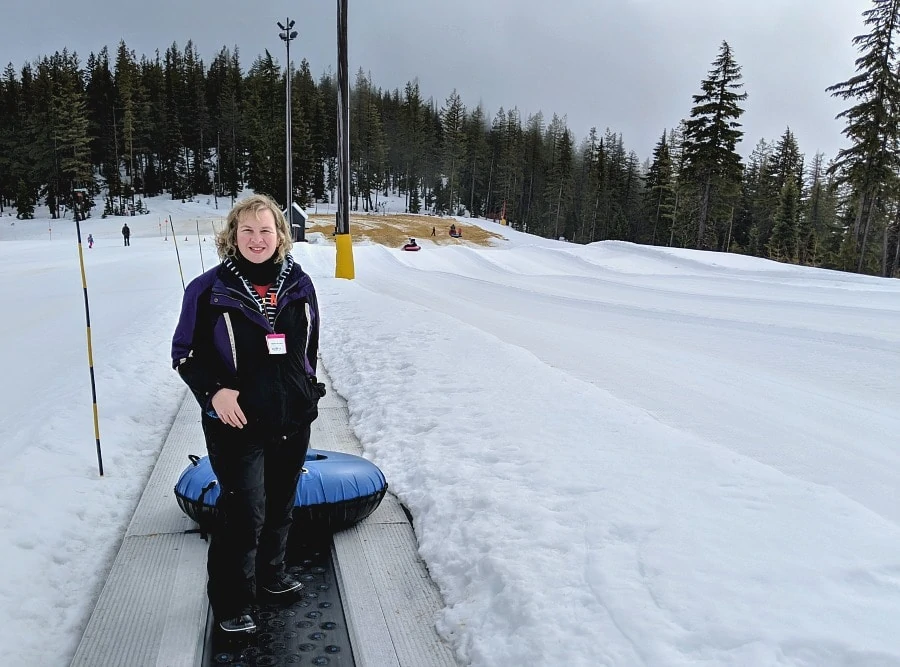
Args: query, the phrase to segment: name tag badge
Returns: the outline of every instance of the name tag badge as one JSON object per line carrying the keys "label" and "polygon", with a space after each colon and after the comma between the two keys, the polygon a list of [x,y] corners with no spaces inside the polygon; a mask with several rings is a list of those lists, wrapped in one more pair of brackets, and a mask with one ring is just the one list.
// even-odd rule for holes
{"label": "name tag badge", "polygon": [[287,354],[286,345],[286,338],[285,334],[279,334],[268,334],[266,338],[269,354]]}

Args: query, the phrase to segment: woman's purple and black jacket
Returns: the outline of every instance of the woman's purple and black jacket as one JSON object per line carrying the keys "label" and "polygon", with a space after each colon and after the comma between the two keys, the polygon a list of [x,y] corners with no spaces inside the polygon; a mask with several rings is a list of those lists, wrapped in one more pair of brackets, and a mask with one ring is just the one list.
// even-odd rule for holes
{"label": "woman's purple and black jacket", "polygon": [[[240,279],[222,263],[193,280],[186,288],[180,318],[172,340],[173,366],[190,388],[203,410],[204,427],[215,428],[221,424],[212,411],[211,398],[222,386],[240,391],[238,401],[249,424],[242,430],[244,436],[287,437],[316,419],[318,396],[315,377],[319,335],[319,313],[315,291],[309,276],[296,263],[284,279],[278,292],[273,327]],[[285,334],[287,354],[269,354],[265,335],[273,333]],[[225,431],[236,435],[239,430],[228,427]]]}

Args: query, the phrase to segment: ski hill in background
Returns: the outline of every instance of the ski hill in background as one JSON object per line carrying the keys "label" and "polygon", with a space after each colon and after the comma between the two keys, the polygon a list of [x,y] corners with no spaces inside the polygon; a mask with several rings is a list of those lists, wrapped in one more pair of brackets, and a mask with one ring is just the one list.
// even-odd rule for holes
{"label": "ski hill in background", "polygon": [[[585,246],[531,236],[487,220],[403,215],[402,201],[391,199],[379,214],[351,218],[356,280],[337,280],[327,210],[312,211],[310,239],[292,252],[315,282],[322,311],[321,356],[337,391],[347,399],[353,431],[412,515],[422,557],[442,594],[444,608],[433,621],[463,666],[711,665],[900,666],[900,502],[900,408],[900,282],[728,254],[605,242]],[[72,655],[185,389],[169,363],[169,346],[185,282],[217,263],[212,235],[227,214],[226,202],[183,202],[149,198],[149,215],[87,219],[81,226],[96,242],[84,251],[105,476],[98,477],[86,349],[84,302],[72,220],[0,218],[0,270],[4,279],[0,443],[0,560],[0,645],[11,664],[59,665]],[[411,234],[423,249],[412,254],[399,249]],[[130,248],[122,245],[122,223],[132,228]],[[54,619],[56,641],[47,642],[47,616]],[[448,239],[449,224],[462,228],[461,239]]]}

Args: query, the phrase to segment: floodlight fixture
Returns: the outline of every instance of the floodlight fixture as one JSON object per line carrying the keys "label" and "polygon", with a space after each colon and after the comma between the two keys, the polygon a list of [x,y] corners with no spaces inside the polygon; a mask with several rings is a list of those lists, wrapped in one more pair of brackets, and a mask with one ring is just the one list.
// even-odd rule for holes
{"label": "floodlight fixture", "polygon": [[278,35],[286,45],[286,117],[285,125],[286,135],[286,180],[285,209],[289,211],[293,202],[292,181],[292,134],[291,111],[291,77],[290,42],[298,36],[298,31],[290,31],[296,22],[287,18],[284,24],[276,22],[281,31]]}

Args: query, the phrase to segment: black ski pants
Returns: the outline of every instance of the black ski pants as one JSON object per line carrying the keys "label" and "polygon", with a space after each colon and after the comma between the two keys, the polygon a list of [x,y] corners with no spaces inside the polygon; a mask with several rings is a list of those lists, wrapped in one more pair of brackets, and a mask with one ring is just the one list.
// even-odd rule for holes
{"label": "black ski pants", "polygon": [[203,419],[210,462],[221,489],[217,506],[224,526],[212,536],[208,552],[208,596],[216,620],[232,618],[256,603],[256,582],[263,584],[283,574],[285,557],[297,484],[309,444],[310,430],[309,424],[289,437],[255,437],[220,422],[210,423]]}

